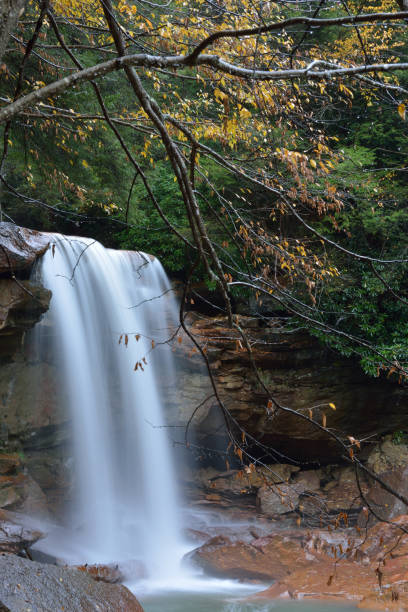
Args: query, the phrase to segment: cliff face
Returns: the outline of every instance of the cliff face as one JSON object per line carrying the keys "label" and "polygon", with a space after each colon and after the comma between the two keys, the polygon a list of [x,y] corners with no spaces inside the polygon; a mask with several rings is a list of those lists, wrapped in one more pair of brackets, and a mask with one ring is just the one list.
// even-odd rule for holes
{"label": "cliff face", "polygon": [[39,378],[33,370],[33,364],[24,350],[24,339],[26,334],[38,321],[43,313],[47,311],[51,297],[51,291],[23,279],[29,276],[31,268],[37,257],[41,256],[48,247],[49,239],[43,234],[15,226],[10,223],[0,223],[0,392],[1,442],[7,445],[9,436],[21,436],[25,428],[31,431],[40,419],[41,409],[35,406],[33,381]]}
{"label": "cliff face", "polygon": [[[303,331],[287,332],[278,318],[264,326],[257,318],[239,316],[239,323],[246,332],[250,341],[254,360],[262,380],[278,403],[308,415],[311,408],[315,419],[321,423],[326,419],[328,427],[359,439],[408,428],[408,388],[391,382],[367,377],[353,360],[342,358],[326,349]],[[323,432],[296,416],[279,411],[272,417],[267,409],[267,396],[259,383],[236,331],[229,329],[224,318],[191,315],[190,324],[191,330],[205,347],[221,398],[231,414],[248,433],[286,456],[304,461],[315,460],[330,462],[340,458],[343,450]],[[212,393],[200,356],[189,347],[178,349],[178,360],[182,387],[177,397],[172,396],[173,408],[179,422],[185,422],[192,413],[192,408]],[[192,424],[196,438],[204,445],[225,447],[227,443],[224,431],[221,427],[222,419],[215,399],[211,397],[195,415]],[[335,405],[335,410],[329,407],[330,402]]]}
{"label": "cliff face", "polygon": [[35,353],[26,351],[26,336],[47,310],[51,297],[50,291],[27,280],[34,263],[48,248],[49,236],[8,223],[0,223],[0,507],[29,512],[47,512],[47,484],[52,490],[59,478],[62,462],[59,450],[61,438],[65,438],[64,416],[58,413],[56,399],[58,392],[55,382],[54,364],[41,362]]}

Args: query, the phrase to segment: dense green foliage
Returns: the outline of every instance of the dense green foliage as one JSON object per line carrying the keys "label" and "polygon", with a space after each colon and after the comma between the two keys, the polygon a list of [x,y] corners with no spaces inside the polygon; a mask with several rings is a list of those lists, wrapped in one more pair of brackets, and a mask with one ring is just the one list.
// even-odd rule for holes
{"label": "dense green foliage", "polygon": [[[157,255],[169,271],[183,277],[193,261],[193,251],[172,232],[154,207],[142,181],[129,163],[115,136],[100,119],[101,112],[91,88],[88,84],[79,92],[72,90],[64,95],[61,107],[86,116],[88,121],[74,123],[69,111],[61,111],[57,125],[53,120],[55,111],[50,107],[48,120],[32,118],[31,124],[22,120],[14,130],[7,160],[7,179],[26,200],[3,190],[4,214],[16,222],[33,228],[91,235],[110,246],[147,251]],[[351,93],[354,102],[347,104],[347,99],[334,99],[330,105],[317,97],[308,102],[310,113],[319,117],[318,126],[332,140],[338,162],[328,177],[315,182],[316,193],[324,191],[326,180],[342,192],[342,210],[320,213],[306,209],[305,218],[314,228],[349,251],[386,259],[399,258],[407,254],[408,216],[408,175],[404,164],[408,154],[408,138],[406,124],[396,111],[393,100],[375,91],[369,101],[356,87]],[[316,250],[339,270],[339,275],[320,282],[313,298],[299,285],[298,294],[305,304],[289,310],[299,324],[298,314],[306,315],[299,320],[324,342],[347,355],[358,353],[365,370],[376,377],[381,371],[380,353],[391,361],[408,362],[407,305],[395,298],[395,292],[408,299],[407,264],[397,263],[385,266],[349,257],[347,253],[322,245],[318,239],[308,239]],[[213,161],[204,160],[194,181],[198,199],[206,218],[207,228],[227,268],[230,262],[240,260],[244,269],[249,258],[240,244],[238,233],[224,227],[224,199],[243,211],[249,225],[257,223],[280,236],[284,228],[293,222],[277,211],[272,214],[269,194],[251,188],[251,206],[247,206],[242,194],[247,192],[248,185]],[[144,172],[154,195],[171,225],[189,241],[193,239],[187,214],[168,162],[153,138],[147,148],[144,132],[134,130],[115,112],[119,132],[131,143],[131,150]],[[112,74],[100,84],[108,109],[120,109],[122,101],[131,96],[124,75]],[[177,85],[180,99],[193,99],[199,87],[213,89],[212,85],[201,85],[186,72],[186,78]],[[7,61],[8,78],[1,80],[0,96],[11,95],[10,84],[19,67],[19,54],[9,54]],[[26,78],[32,82],[44,79],[44,65],[33,58],[27,69]],[[85,63],[106,58],[83,50],[77,57]],[[278,147],[280,140],[280,125],[272,125],[270,138]],[[309,127],[299,123],[296,139],[300,147]],[[253,172],[262,172],[261,158],[251,161]],[[319,322],[340,330],[340,335],[319,328]],[[293,239],[304,240],[307,233],[300,227]],[[279,302],[267,314],[282,313]],[[321,44],[332,34],[318,33]],[[226,143],[218,143],[214,148],[221,154]],[[408,86],[408,78],[402,74],[399,81]],[[200,269],[209,286],[213,287],[205,271]],[[286,171],[284,164],[277,163],[280,174]],[[238,299],[245,300],[245,291],[239,290]],[[165,84],[172,78],[168,74],[162,77]],[[54,56],[63,63],[63,53]],[[372,343],[375,350],[367,348],[366,341]],[[356,344],[352,338],[360,338],[364,342]],[[292,186],[288,177],[287,190]]]}

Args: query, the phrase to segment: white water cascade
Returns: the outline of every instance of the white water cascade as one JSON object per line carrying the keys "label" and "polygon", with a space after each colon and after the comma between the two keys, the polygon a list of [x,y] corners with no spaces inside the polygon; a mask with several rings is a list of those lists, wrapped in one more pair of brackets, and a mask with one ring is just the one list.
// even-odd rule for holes
{"label": "white water cascade", "polygon": [[61,373],[61,399],[72,420],[74,446],[75,500],[67,518],[68,538],[57,531],[41,544],[46,552],[66,546],[63,556],[77,562],[100,562],[139,560],[155,580],[169,580],[178,570],[181,542],[178,511],[177,489],[167,429],[163,428],[164,416],[158,382],[165,367],[167,376],[172,367],[171,345],[166,342],[173,332],[177,315],[176,304],[165,273],[158,260],[139,253],[108,250],[97,242],[89,239],[52,235],[50,247],[36,271],[43,285],[52,291],[50,310],[35,330],[37,346],[47,341],[48,330],[52,327],[58,369]]}

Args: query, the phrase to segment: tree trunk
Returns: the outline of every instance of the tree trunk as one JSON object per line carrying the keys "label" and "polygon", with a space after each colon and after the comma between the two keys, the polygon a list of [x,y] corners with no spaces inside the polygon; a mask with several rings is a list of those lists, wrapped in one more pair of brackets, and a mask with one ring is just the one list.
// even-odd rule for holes
{"label": "tree trunk", "polygon": [[10,36],[16,25],[21,12],[26,4],[26,0],[0,0],[0,60],[2,59]]}

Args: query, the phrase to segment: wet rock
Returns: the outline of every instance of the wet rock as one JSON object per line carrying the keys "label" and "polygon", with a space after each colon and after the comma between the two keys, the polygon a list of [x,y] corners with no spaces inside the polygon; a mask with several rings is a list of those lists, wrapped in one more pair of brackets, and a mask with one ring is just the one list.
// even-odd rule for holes
{"label": "wet rock", "polygon": [[321,482],[323,476],[323,472],[320,468],[319,470],[304,470],[299,472],[295,475],[293,479],[293,483],[301,487],[306,491],[315,491],[319,490]]}
{"label": "wet rock", "polygon": [[24,272],[28,273],[37,257],[41,255],[47,250],[50,240],[49,236],[36,231],[20,227],[8,222],[0,222],[0,275],[5,275],[10,276],[17,272]]}
{"label": "wet rock", "polygon": [[279,536],[268,536],[252,542],[253,547],[260,548],[266,553],[265,562],[269,562],[270,546],[275,546],[281,555],[287,571],[272,586],[248,599],[263,600],[287,599],[302,600],[324,600],[334,603],[352,602],[358,608],[376,610],[408,610],[408,535],[401,531],[400,527],[408,528],[408,514],[395,519],[391,524],[379,524],[359,535],[357,530],[330,530],[289,531],[285,534],[290,543],[286,550],[291,552],[286,557]]}
{"label": "wet rock", "polygon": [[406,612],[408,604],[407,598],[406,585],[402,585],[398,588],[387,588],[380,592],[372,594],[364,598],[357,606],[358,609],[365,609],[371,611],[377,610],[391,612]]}
{"label": "wet rock", "polygon": [[[373,482],[366,496],[367,502],[373,509],[377,516],[382,520],[387,520],[392,519],[408,511],[408,507],[400,500],[384,489],[379,482]],[[405,467],[382,473],[379,475],[386,484],[398,493],[408,498],[408,467]],[[359,526],[365,526],[367,522],[364,513],[361,513],[359,520]],[[370,515],[370,525],[378,519]]]}
{"label": "wet rock", "polygon": [[15,507],[19,505],[22,501],[21,488],[19,484],[15,485],[15,479],[6,479],[8,481],[0,480],[0,508],[6,508]]}
{"label": "wet rock", "polygon": [[408,515],[402,515],[392,520],[390,523],[378,523],[369,530],[369,537],[365,538],[359,548],[359,552],[362,557],[366,557],[370,561],[377,562],[387,558],[387,566],[389,562],[389,558],[404,558],[408,562],[408,534],[400,530],[399,526],[408,531]]}
{"label": "wet rock", "polygon": [[[389,436],[382,443],[371,452],[367,460],[367,467],[386,484],[401,495],[408,499],[408,446],[404,444],[395,444]],[[380,483],[371,478],[369,481],[370,486],[366,494],[367,502],[374,510],[378,517],[384,520],[394,519],[397,516],[408,513],[408,507],[400,500],[384,489]],[[364,513],[360,514],[359,523],[362,527],[367,524],[367,519]],[[368,522],[370,526],[376,519],[376,518],[371,516]]]}
{"label": "wet rock", "polygon": [[34,515],[47,514],[47,505],[45,495],[37,483],[26,473],[21,471],[16,474],[3,476],[0,476],[0,508],[4,508],[16,510],[23,513]]}
{"label": "wet rock", "polygon": [[[311,488],[302,495],[299,504],[299,511],[315,524],[329,524],[340,514],[345,515],[347,524],[354,524],[365,503],[362,497],[357,483],[354,469],[350,467],[335,467],[331,466],[322,477],[324,482],[329,476],[330,480],[319,489],[312,490]],[[367,494],[369,486],[363,474],[359,474],[360,484],[363,495]]]}
{"label": "wet rock", "polygon": [[25,612],[29,609],[34,610],[64,610],[68,612],[129,612],[143,612],[142,608],[133,594],[124,586],[97,581],[84,572],[31,561],[9,554],[2,554],[0,558],[0,603],[12,612]]}
{"label": "wet rock", "polygon": [[0,369],[0,413],[2,417],[2,422],[7,431],[9,437],[18,437],[25,448],[50,448],[67,438],[67,430],[63,426],[67,419],[60,407],[57,382],[55,367],[45,363],[34,363],[17,359],[13,362],[3,365]]}
{"label": "wet rock", "polygon": [[277,485],[264,485],[258,490],[257,499],[257,506],[262,513],[271,516],[284,514],[296,510],[299,504],[299,496],[305,491],[304,484],[279,484]]}
{"label": "wet rock", "polygon": [[[365,502],[361,499],[360,491],[357,483],[354,468],[348,467],[339,469],[333,474],[337,477],[334,483],[330,483],[324,487],[325,497],[325,501],[328,512],[334,513],[343,512],[359,512]],[[360,484],[363,494],[367,494],[368,490],[368,485],[363,475],[360,475]]]}
{"label": "wet rock", "polygon": [[[267,482],[271,484],[283,483],[288,481],[293,473],[299,471],[299,467],[286,464],[274,464],[250,470],[230,470],[222,472],[212,467],[195,470],[185,470],[183,479],[190,484],[206,491],[210,491],[212,496],[219,495],[226,497],[240,495],[250,493],[254,493]],[[212,497],[213,502],[221,498]]]}
{"label": "wet rock", "polygon": [[249,542],[237,541],[229,537],[221,536],[214,537],[202,546],[189,553],[186,558],[194,564],[200,567],[208,574],[218,577],[245,580],[258,580],[262,582],[280,579],[290,574],[295,567],[312,564],[316,561],[316,557],[319,553],[306,547],[306,543],[311,537],[301,530],[288,531],[253,539]]}
{"label": "wet rock", "polygon": [[93,565],[85,564],[86,565],[75,566],[75,568],[90,575],[94,580],[108,583],[115,584],[119,582],[124,579],[124,576],[120,570],[118,565],[112,564],[97,564]]}
{"label": "wet rock", "polygon": [[394,442],[390,436],[387,436],[382,443],[374,448],[367,458],[367,467],[377,475],[399,468],[403,468],[408,466],[408,446],[405,444],[398,444]]}
{"label": "wet rock", "polygon": [[26,474],[23,486],[20,490],[20,498],[17,504],[12,506],[19,512],[31,516],[46,518],[49,516],[48,501],[44,492],[35,480],[31,476]]}
{"label": "wet rock", "polygon": [[408,580],[407,557],[391,558],[385,566],[379,566],[377,562],[368,564],[364,564],[345,559],[332,559],[320,555],[316,557],[314,562],[307,566],[297,566],[291,574],[280,580],[264,591],[251,598],[258,600],[290,599],[295,600],[324,600],[333,603],[342,603],[351,602],[359,609],[404,611],[408,609]]}
{"label": "wet rock", "polygon": [[208,532],[201,531],[196,529],[188,528],[184,529],[184,534],[189,541],[196,544],[202,544],[210,539]]}
{"label": "wet rock", "polygon": [[340,560],[336,561],[325,558],[316,560],[312,564],[295,569],[285,580],[280,580],[263,592],[258,594],[254,599],[271,600],[275,599],[314,600],[322,599],[336,603],[342,603],[346,600],[350,600],[356,603],[369,596],[379,591],[378,579],[374,569],[368,568],[346,560]]}
{"label": "wet rock", "polygon": [[13,513],[2,510],[0,513],[0,552],[17,553],[15,554],[25,551],[42,537],[44,536],[40,531],[26,527],[19,523],[19,519]]}
{"label": "wet rock", "polygon": [[44,493],[38,484],[27,471],[25,463],[20,455],[16,453],[0,453],[0,508],[4,508],[18,510],[23,513],[47,516],[47,505]]}
{"label": "wet rock", "polygon": [[2,475],[14,472],[21,466],[21,459],[19,455],[15,453],[13,454],[2,453],[0,456],[0,474]]}
{"label": "wet rock", "polygon": [[207,574],[221,578],[230,578],[242,580],[251,580],[266,581],[275,580],[287,574],[288,570],[279,556],[278,547],[267,556],[262,549],[243,542],[234,542],[230,539],[222,536],[218,536],[211,539],[205,544],[191,553],[187,557],[189,561],[203,569]]}
{"label": "wet rock", "polygon": [[16,281],[9,279],[0,279],[0,333],[3,334],[18,330],[30,329],[39,319],[41,314],[47,311],[51,297],[51,291],[34,285],[28,281]]}

